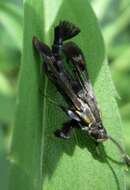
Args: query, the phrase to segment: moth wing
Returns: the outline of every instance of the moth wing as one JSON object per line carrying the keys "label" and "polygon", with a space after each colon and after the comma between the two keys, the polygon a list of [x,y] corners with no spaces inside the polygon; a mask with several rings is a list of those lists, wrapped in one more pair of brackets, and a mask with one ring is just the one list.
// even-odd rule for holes
{"label": "moth wing", "polygon": [[73,65],[75,71],[77,75],[76,77],[78,78],[80,84],[81,83],[84,87],[85,85],[84,83],[89,80],[88,72],[87,72],[85,60],[84,56],[81,50],[78,46],[78,45],[73,42],[67,42],[69,43],[65,43],[63,47],[63,50],[66,57],[69,62],[69,64]]}
{"label": "moth wing", "polygon": [[33,42],[33,46],[36,48],[40,55],[44,57],[45,56],[51,57],[52,55],[51,48],[50,50],[49,46],[42,42],[36,37],[34,35],[32,42]]}
{"label": "moth wing", "polygon": [[55,61],[55,59],[52,53],[50,48],[45,44],[39,40],[38,39],[37,37],[33,37],[33,44],[34,46],[37,50],[45,63],[46,66],[47,64],[48,69],[51,73],[53,81],[59,88],[59,89],[63,91],[64,95],[65,95],[73,102],[74,106],[80,108],[80,102],[78,100],[76,95],[73,90],[69,80],[69,76],[68,75],[64,69],[64,66],[62,69],[58,67],[57,61]]}
{"label": "moth wing", "polygon": [[68,61],[68,64],[74,65],[73,66],[76,72],[78,83],[82,85],[82,89],[79,90],[78,94],[84,102],[88,102],[86,103],[90,106],[91,110],[97,119],[97,120],[99,119],[100,121],[100,114],[97,103],[94,93],[91,83],[89,79],[89,77],[85,61],[85,58],[81,50],[78,46],[78,45],[73,42],[69,42],[64,44],[63,49],[65,55]]}

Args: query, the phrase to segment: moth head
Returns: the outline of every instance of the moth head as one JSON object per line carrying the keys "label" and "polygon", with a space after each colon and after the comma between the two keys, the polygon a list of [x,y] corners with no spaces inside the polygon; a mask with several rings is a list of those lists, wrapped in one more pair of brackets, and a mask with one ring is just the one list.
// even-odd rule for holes
{"label": "moth head", "polygon": [[102,142],[108,139],[108,137],[106,129],[104,128],[103,127],[101,123],[93,123],[95,124],[91,124],[89,127],[89,135],[97,142]]}

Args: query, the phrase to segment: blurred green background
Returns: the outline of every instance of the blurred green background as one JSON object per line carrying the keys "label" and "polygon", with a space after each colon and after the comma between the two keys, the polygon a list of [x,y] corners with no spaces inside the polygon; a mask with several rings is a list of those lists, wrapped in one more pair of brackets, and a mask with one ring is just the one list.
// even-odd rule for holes
{"label": "blurred green background", "polygon": [[[23,4],[22,0],[1,0],[0,3],[0,184],[2,190],[7,189],[8,167],[8,161],[5,159],[6,155],[10,148],[11,132],[13,125],[13,121],[15,112],[17,87],[18,81],[18,76],[20,68],[22,48],[23,17]],[[123,131],[124,141],[128,152],[130,155],[130,115],[129,117],[130,109],[130,46],[130,0],[89,0],[99,21],[100,26],[104,37],[107,54],[110,67],[112,75],[117,91],[117,99],[123,123]],[[126,172],[127,180],[127,189],[130,189],[130,171]]]}

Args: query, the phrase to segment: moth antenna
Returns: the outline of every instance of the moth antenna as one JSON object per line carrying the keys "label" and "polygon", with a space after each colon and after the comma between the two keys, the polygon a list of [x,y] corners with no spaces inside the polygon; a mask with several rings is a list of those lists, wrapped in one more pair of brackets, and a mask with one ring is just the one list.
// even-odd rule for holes
{"label": "moth antenna", "polygon": [[117,146],[121,153],[124,160],[127,164],[129,167],[130,165],[130,157],[129,156],[121,145],[114,139],[110,136],[108,136],[108,140],[109,139]]}
{"label": "moth antenna", "polygon": [[32,40],[33,44],[33,45],[37,50],[40,54],[42,56],[47,56],[51,57],[52,55],[51,49],[48,47],[49,46],[39,40],[38,38],[34,36]]}
{"label": "moth antenna", "polygon": [[56,43],[59,39],[60,37],[62,41],[68,40],[69,39],[77,35],[80,31],[80,29],[76,26],[70,22],[66,21],[60,21],[59,25],[56,27],[55,28],[55,41]]}

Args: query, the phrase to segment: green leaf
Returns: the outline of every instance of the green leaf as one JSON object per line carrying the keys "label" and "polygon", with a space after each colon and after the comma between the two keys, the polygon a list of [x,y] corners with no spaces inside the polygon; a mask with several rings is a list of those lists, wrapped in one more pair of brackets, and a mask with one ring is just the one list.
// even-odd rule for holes
{"label": "green leaf", "polygon": [[3,151],[1,152],[0,153],[0,169],[2,172],[0,174],[0,179],[1,189],[4,190],[8,190],[8,181],[6,180],[10,177],[8,176],[9,174],[8,172],[9,168],[9,163],[6,158],[6,154],[4,153],[3,155]]}
{"label": "green leaf", "polygon": [[[15,46],[19,49],[21,49],[22,45],[22,14],[21,10],[17,8],[18,7],[10,3],[0,2],[0,18],[1,24],[4,28],[6,33],[7,32],[10,35],[10,39],[13,45],[15,44]],[[9,41],[7,41],[5,42],[9,44]],[[2,38],[1,40],[3,40]]]}
{"label": "green leaf", "polygon": [[14,117],[14,111],[15,103],[14,88],[13,89],[6,77],[1,73],[0,74],[0,123],[10,124],[12,121]]}
{"label": "green leaf", "polygon": [[111,46],[114,40],[115,40],[115,36],[117,39],[117,37],[128,25],[130,17],[130,10],[129,12],[130,6],[126,7],[120,15],[119,14],[117,18],[114,22],[110,22],[110,24],[106,26],[103,32],[106,39],[105,40],[105,41],[107,45],[107,46]]}
{"label": "green leaf", "polygon": [[32,39],[33,35],[38,36],[42,41],[43,37],[45,42],[52,45],[53,32],[54,26],[61,20],[68,20],[74,23],[81,28],[81,34],[73,40],[82,48],[86,58],[88,70],[101,109],[104,126],[113,137],[121,142],[121,122],[120,117],[115,99],[116,92],[112,82],[111,75],[106,60],[103,41],[97,21],[93,12],[88,2],[83,0],[73,0],[69,1],[57,0],[54,1],[50,0],[39,1],[33,0],[25,0],[24,7],[24,33],[23,58],[20,76],[16,117],[15,126],[12,141],[12,148],[10,156],[11,165],[10,176],[10,185],[9,190],[24,190],[43,190],[62,190],[66,189],[83,190],[89,189],[90,190],[111,190],[121,190],[125,189],[123,166],[117,162],[121,162],[121,156],[115,146],[109,141],[100,146],[100,155],[97,155],[95,148],[95,143],[82,132],[80,131],[76,131],[70,140],[66,141],[58,139],[53,135],[53,131],[62,126],[62,125],[68,118],[44,97],[42,105],[41,97],[39,90],[39,85],[43,87],[44,93],[51,97],[57,102],[64,104],[63,100],[57,93],[55,88],[47,78],[43,75],[43,84],[40,74],[40,61],[32,46]]}
{"label": "green leaf", "polygon": [[129,95],[129,91],[128,87],[129,85],[130,77],[129,72],[130,74],[130,69],[129,65],[130,53],[129,55],[130,48],[128,49],[120,54],[118,56],[113,62],[113,64],[111,66],[112,75],[115,82],[115,84],[119,93],[119,94],[122,99],[118,102],[121,104],[126,104],[124,103],[129,102],[130,98]]}

